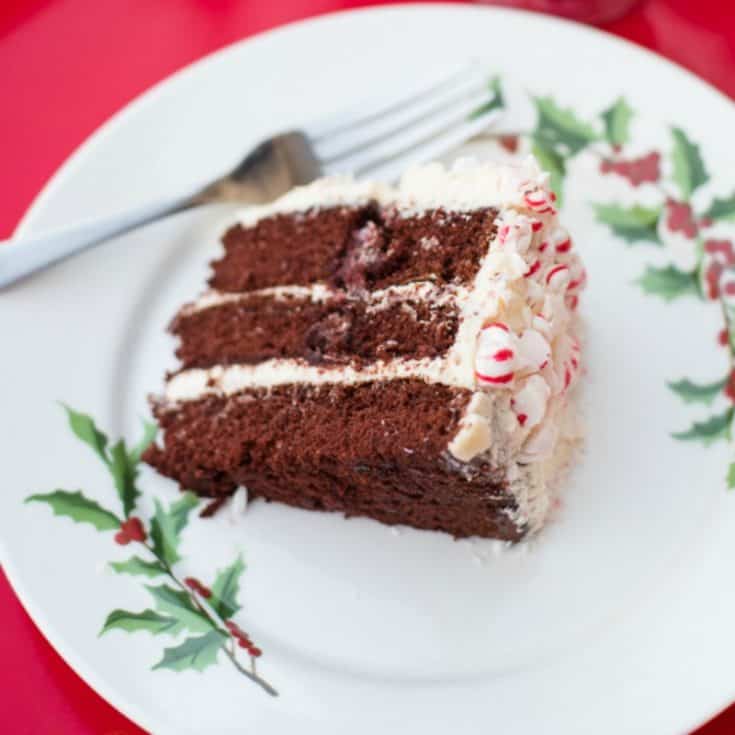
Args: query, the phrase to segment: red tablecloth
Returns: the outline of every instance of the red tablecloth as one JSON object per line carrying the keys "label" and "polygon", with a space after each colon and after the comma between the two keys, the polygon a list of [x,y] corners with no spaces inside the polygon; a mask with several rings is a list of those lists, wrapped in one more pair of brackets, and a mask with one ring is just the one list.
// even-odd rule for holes
{"label": "red tablecloth", "polygon": [[[0,92],[2,99],[0,147],[0,237],[9,236],[29,203],[53,171],[100,123],[149,86],[202,55],[237,40],[288,21],[340,9],[371,4],[353,0],[189,0],[134,2],[75,0],[1,0],[0,5]],[[46,643],[19,603],[0,572],[0,649],[4,663],[0,671],[0,720],[2,731],[15,735],[44,733],[127,735],[143,733],[90,690]],[[724,0],[644,0],[633,13],[607,29],[655,50],[685,66],[735,98],[735,14]],[[697,735],[722,735],[735,732],[735,705],[699,731]]]}

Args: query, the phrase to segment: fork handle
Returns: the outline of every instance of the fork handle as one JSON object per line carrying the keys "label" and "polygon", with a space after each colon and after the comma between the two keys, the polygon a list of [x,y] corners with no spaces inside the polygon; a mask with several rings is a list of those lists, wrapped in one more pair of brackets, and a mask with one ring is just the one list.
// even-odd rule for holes
{"label": "fork handle", "polygon": [[91,246],[103,240],[117,236],[140,226],[203,203],[196,195],[188,194],[149,204],[121,213],[105,216],[37,235],[31,235],[0,242],[0,289],[5,287],[53,263]]}

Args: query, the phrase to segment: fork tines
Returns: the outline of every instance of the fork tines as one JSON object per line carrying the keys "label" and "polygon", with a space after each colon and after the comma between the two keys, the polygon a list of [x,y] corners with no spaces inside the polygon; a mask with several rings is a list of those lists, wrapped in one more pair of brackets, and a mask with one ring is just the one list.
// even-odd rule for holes
{"label": "fork tines", "polygon": [[388,180],[396,179],[405,168],[440,156],[485,129],[500,112],[496,109],[476,114],[494,93],[489,86],[489,74],[478,66],[469,67],[465,65],[429,82],[424,82],[411,90],[382,100],[374,105],[364,104],[324,123],[307,126],[305,132],[325,174],[352,173],[357,176]]}

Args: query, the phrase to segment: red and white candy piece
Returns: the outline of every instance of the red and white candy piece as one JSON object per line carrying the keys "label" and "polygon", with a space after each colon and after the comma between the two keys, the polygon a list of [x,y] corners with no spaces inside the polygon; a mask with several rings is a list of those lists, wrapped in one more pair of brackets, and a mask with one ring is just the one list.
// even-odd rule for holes
{"label": "red and white candy piece", "polygon": [[570,251],[572,247],[572,241],[566,229],[560,226],[557,226],[552,233],[550,237],[551,244],[553,245],[554,250],[558,253],[565,253]]}
{"label": "red and white candy piece", "polygon": [[522,193],[524,202],[527,207],[538,214],[554,214],[555,210],[553,205],[556,199],[555,194],[549,190],[535,185],[524,189]]}
{"label": "red and white candy piece", "polygon": [[506,224],[503,224],[499,226],[497,234],[497,242],[499,246],[503,247],[506,243],[510,234],[510,225]]}
{"label": "red and white candy piece", "polygon": [[545,282],[552,291],[562,291],[567,287],[570,281],[571,277],[569,266],[562,264],[557,264],[547,270],[544,277]]}
{"label": "red and white candy piece", "polygon": [[499,322],[494,322],[484,327],[478,336],[477,349],[475,357],[475,376],[481,384],[510,387],[514,378],[517,359],[517,339],[506,324]]}
{"label": "red and white candy piece", "polygon": [[556,444],[559,429],[555,423],[548,421],[544,421],[532,431],[522,448],[519,458],[520,462],[533,462],[542,460],[550,456]]}
{"label": "red and white candy piece", "polygon": [[579,259],[575,258],[570,262],[570,279],[566,289],[565,304],[570,311],[574,311],[578,307],[579,298],[578,294],[586,284],[587,277],[586,272]]}
{"label": "red and white candy piece", "polygon": [[518,215],[508,220],[500,221],[498,225],[497,240],[498,247],[512,247],[519,253],[525,253],[531,245],[533,234],[533,221],[529,218],[523,215]]}
{"label": "red and white candy piece", "polygon": [[580,370],[581,356],[581,352],[579,344],[576,339],[568,335],[563,335],[559,340],[557,344],[556,363],[558,365],[557,376],[561,384],[560,391],[563,392],[569,389],[576,378]]}
{"label": "red and white candy piece", "polygon": [[527,304],[532,311],[538,310],[543,305],[546,295],[546,291],[540,282],[534,279],[529,279],[527,283],[526,296]]}
{"label": "red and white candy piece", "polygon": [[575,259],[571,264],[570,271],[570,280],[567,286],[567,290],[570,292],[580,291],[586,283],[587,277],[586,271],[579,260]]}
{"label": "red and white candy piece", "polygon": [[549,361],[551,356],[551,348],[548,341],[540,332],[533,329],[525,329],[518,340],[519,368],[525,371],[535,372],[543,369]]}
{"label": "red and white candy piece", "polygon": [[527,429],[531,429],[539,424],[543,419],[551,392],[547,383],[540,375],[532,375],[526,380],[521,388],[515,395],[512,401],[512,407],[516,415],[519,424]]}
{"label": "red and white candy piece", "polygon": [[532,327],[548,340],[552,335],[552,326],[550,320],[541,314],[536,314],[532,320]]}
{"label": "red and white candy piece", "polygon": [[572,349],[570,358],[570,362],[574,370],[577,371],[579,370],[579,366],[581,355],[581,349],[578,341],[574,338],[572,338],[571,342]]}

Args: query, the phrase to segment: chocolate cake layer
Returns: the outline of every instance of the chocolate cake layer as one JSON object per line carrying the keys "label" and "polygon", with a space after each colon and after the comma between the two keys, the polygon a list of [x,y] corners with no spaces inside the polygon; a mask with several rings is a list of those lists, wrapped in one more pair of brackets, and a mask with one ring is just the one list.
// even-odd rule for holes
{"label": "chocolate cake layer", "polygon": [[340,511],[348,515],[366,515],[390,524],[405,524],[424,529],[441,529],[460,537],[476,535],[516,540],[523,534],[508,518],[516,503],[508,494],[502,473],[486,467],[473,475],[447,457],[446,448],[471,395],[468,391],[410,378],[385,382],[317,386],[293,385],[249,391],[228,397],[213,396],[179,404],[174,411],[159,403],[154,412],[164,432],[164,447],[151,446],[144,458],[163,474],[202,495],[216,497],[231,493],[239,484],[247,487],[251,496],[259,496],[304,508]]}
{"label": "chocolate cake layer", "polygon": [[453,344],[458,324],[456,305],[440,305],[413,299],[389,301],[381,306],[345,298],[343,293],[321,302],[290,296],[277,298],[253,294],[241,300],[182,314],[172,324],[171,331],[182,340],[176,353],[184,368],[242,363],[253,364],[272,358],[302,358],[313,364],[343,362],[362,363],[399,357],[432,358],[443,355]]}
{"label": "chocolate cake layer", "polygon": [[279,214],[261,219],[251,227],[234,226],[223,237],[225,255],[214,263],[210,286],[218,291],[239,292],[281,285],[306,284],[324,281],[341,288],[368,290],[425,278],[439,284],[450,283],[470,284],[495,232],[496,209],[487,208],[464,212],[452,212],[434,208],[409,217],[394,210],[365,205],[314,210],[293,214]]}

